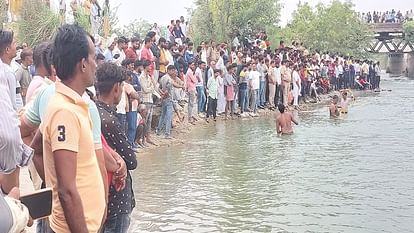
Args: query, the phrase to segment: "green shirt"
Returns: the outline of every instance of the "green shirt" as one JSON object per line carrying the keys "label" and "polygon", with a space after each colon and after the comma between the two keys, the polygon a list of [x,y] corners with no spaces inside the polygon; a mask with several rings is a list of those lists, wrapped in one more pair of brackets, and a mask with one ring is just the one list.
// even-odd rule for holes
{"label": "green shirt", "polygon": [[213,77],[209,79],[207,84],[208,96],[212,98],[213,99],[217,99],[218,97],[218,79]]}

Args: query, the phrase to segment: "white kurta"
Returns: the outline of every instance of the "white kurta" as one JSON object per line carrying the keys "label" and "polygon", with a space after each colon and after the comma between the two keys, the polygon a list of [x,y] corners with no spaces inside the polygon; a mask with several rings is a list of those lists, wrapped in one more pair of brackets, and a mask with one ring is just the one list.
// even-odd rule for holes
{"label": "white kurta", "polygon": [[298,100],[301,86],[300,83],[301,80],[298,72],[297,71],[293,71],[292,77],[293,81],[293,93],[294,101],[293,105],[296,106],[298,106]]}
{"label": "white kurta", "polygon": [[217,109],[217,113],[223,113],[225,110],[226,103],[224,91],[224,80],[223,78],[219,76],[218,79],[218,92]]}

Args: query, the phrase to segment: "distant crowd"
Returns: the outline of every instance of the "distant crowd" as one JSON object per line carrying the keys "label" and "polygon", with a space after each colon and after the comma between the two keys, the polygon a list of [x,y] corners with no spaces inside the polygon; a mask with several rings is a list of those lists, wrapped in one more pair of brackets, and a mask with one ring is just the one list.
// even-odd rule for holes
{"label": "distant crowd", "polygon": [[404,14],[401,10],[395,11],[393,8],[391,11],[387,11],[383,12],[375,11],[366,13],[362,13],[361,18],[368,23],[403,23],[409,21],[413,21],[414,17],[414,15],[413,10],[407,10]]}

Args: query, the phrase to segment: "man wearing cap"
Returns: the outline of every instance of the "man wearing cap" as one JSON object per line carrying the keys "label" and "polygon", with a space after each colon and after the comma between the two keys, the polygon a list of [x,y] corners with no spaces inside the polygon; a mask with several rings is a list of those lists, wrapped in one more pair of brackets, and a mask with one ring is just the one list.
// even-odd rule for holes
{"label": "man wearing cap", "polygon": [[95,43],[96,55],[100,54],[104,54],[104,51],[102,49],[102,39],[100,35],[99,34],[95,34],[94,39]]}
{"label": "man wearing cap", "polygon": [[112,62],[119,66],[121,66],[123,61],[126,59],[125,50],[127,48],[128,44],[128,39],[123,36],[121,36],[118,40],[117,45],[113,51],[113,58]]}
{"label": "man wearing cap", "polygon": [[116,44],[116,43],[113,37],[111,37],[110,39],[109,37],[107,44],[107,48],[104,53],[103,55],[105,56],[105,61],[107,62],[111,62],[113,59],[113,52],[115,48]]}

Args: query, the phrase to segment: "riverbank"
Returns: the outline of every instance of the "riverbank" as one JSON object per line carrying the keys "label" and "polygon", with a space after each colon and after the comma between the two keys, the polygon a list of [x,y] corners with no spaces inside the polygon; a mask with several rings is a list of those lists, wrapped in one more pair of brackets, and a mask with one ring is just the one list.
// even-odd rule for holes
{"label": "riverbank", "polygon": [[[163,134],[157,135],[153,132],[151,138],[156,145],[152,145],[148,144],[147,147],[140,149],[138,153],[149,154],[154,153],[157,148],[164,147],[170,147],[186,143],[189,134],[194,130],[204,127],[211,127],[215,125],[218,121],[231,121],[250,120],[254,120],[258,118],[268,117],[276,118],[279,113],[277,109],[272,110],[265,108],[267,109],[258,109],[258,117],[253,117],[249,116],[245,117],[235,116],[234,119],[230,119],[230,117],[226,120],[224,114],[217,116],[217,122],[211,120],[208,122],[203,118],[198,117],[196,123],[192,124],[188,122],[186,116],[184,122],[179,122],[178,118],[174,118],[174,126],[172,130],[172,139],[166,139]],[[311,111],[323,107],[327,108],[330,102],[333,95],[340,95],[340,91],[334,91],[327,94],[320,95],[320,101],[316,102],[303,103],[303,102],[299,105],[300,111],[293,110],[292,106],[289,107],[289,111],[296,112],[300,114],[301,111]],[[367,90],[366,91],[352,90],[353,94],[355,98],[368,94],[374,93],[373,91]],[[186,104],[183,109],[187,109]],[[159,122],[153,122],[154,124]],[[187,112],[185,114],[187,117]],[[328,110],[327,115],[328,117]]]}

